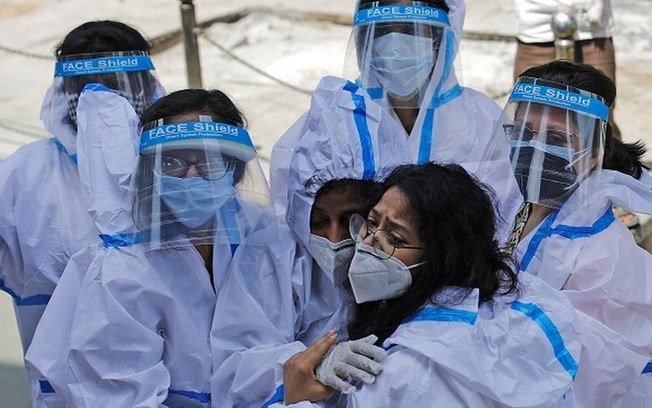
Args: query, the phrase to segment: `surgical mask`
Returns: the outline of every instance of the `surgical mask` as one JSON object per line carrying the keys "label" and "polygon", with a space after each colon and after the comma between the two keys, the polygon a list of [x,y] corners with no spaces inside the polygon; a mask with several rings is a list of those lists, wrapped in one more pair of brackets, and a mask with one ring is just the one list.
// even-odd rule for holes
{"label": "surgical mask", "polygon": [[356,245],[356,251],[349,269],[349,279],[355,299],[357,304],[373,301],[391,299],[398,297],[407,291],[412,282],[411,269],[422,265],[426,262],[421,262],[408,267],[401,261],[393,256],[386,259],[381,259],[374,255],[374,248],[359,241]]}
{"label": "surgical mask", "polygon": [[228,172],[225,176],[217,180],[209,180],[199,177],[180,178],[161,174],[160,181],[161,199],[179,222],[192,229],[202,226],[210,220],[228,200],[235,196],[232,172]]}
{"label": "surgical mask", "polygon": [[353,239],[346,239],[337,243],[333,243],[326,238],[314,234],[310,234],[309,244],[311,254],[321,269],[326,274],[330,281],[336,284],[343,282],[346,278],[347,271],[355,251],[355,244]]}
{"label": "surgical mask", "polygon": [[404,97],[412,94],[423,86],[429,79],[435,63],[435,54],[433,40],[427,37],[422,37],[396,32],[391,32],[376,39],[373,48],[371,60],[371,68],[375,73],[378,80],[385,90],[394,95]]}
{"label": "surgical mask", "polygon": [[[545,200],[553,200],[558,201],[573,191],[577,181],[577,176],[574,166],[570,163],[573,156],[573,149],[570,149],[530,142],[530,146],[512,147],[512,157],[518,155],[514,172],[519,188],[526,200],[532,202],[539,202]],[[533,164],[534,158],[544,156],[541,164]],[[533,174],[538,174],[539,180],[533,179]]]}

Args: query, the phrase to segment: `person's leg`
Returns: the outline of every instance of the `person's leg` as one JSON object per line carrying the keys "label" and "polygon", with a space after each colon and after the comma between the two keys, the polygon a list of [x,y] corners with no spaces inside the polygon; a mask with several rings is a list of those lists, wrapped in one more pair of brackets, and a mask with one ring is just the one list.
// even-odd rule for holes
{"label": "person's leg", "polygon": [[514,67],[514,79],[515,81],[522,72],[534,66],[543,64],[552,61],[554,58],[554,45],[552,42],[548,43],[536,43],[528,44],[517,40],[517,49]]}

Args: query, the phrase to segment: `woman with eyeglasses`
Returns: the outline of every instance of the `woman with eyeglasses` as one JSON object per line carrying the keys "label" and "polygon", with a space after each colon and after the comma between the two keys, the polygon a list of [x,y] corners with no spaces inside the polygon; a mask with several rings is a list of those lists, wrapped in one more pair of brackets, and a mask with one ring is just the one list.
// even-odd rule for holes
{"label": "woman with eyeglasses", "polygon": [[506,136],[506,143],[488,150],[488,157],[506,148],[512,161],[507,168],[491,167],[491,160],[486,161],[487,170],[479,172],[494,181],[502,179],[506,186],[505,191],[513,191],[513,227],[508,246],[514,253],[520,271],[535,275],[567,295],[578,311],[583,322],[581,367],[575,382],[575,402],[581,406],[610,407],[639,379],[633,399],[625,399],[622,406],[643,406],[652,396],[652,373],[648,363],[652,352],[652,287],[649,283],[652,275],[652,254],[637,246],[628,228],[615,218],[612,209],[614,205],[640,213],[652,213],[652,186],[640,160],[645,149],[641,143],[627,144],[614,139],[608,117],[616,95],[615,84],[601,72],[590,66],[562,61],[556,61],[529,69],[522,73],[511,94],[503,115],[503,126],[496,131]]}
{"label": "woman with eyeglasses", "polygon": [[[395,137],[383,118],[376,116],[366,121],[366,132],[348,132],[355,120],[350,110],[341,113],[336,121],[328,120],[333,116],[324,114],[330,99],[315,94],[306,118],[310,126],[297,142],[290,161],[289,188],[284,204],[285,223],[279,230],[279,240],[272,245],[262,246],[251,245],[237,252],[218,298],[212,337],[214,374],[211,382],[213,397],[224,406],[272,406],[286,402],[336,400],[340,391],[348,391],[352,386],[333,373],[322,384],[312,370],[295,372],[291,377],[284,376],[287,367],[305,367],[305,361],[315,357],[308,349],[327,332],[331,344],[348,340],[346,324],[354,299],[347,280],[348,269],[356,246],[349,233],[349,220],[355,214],[366,215],[382,194],[381,179],[398,165],[409,162],[409,153]],[[360,341],[344,356],[349,360],[341,365],[340,376],[371,382],[381,369],[373,357],[385,354],[370,338]]]}
{"label": "woman with eyeglasses", "polygon": [[[135,112],[117,135],[113,128],[104,128],[100,112],[86,118],[105,135],[82,152],[97,158],[87,180],[94,208],[93,213],[105,246],[97,251],[84,271],[66,269],[60,290],[56,292],[37,332],[37,341],[27,358],[49,381],[52,387],[71,407],[211,407],[210,381],[212,366],[210,335],[217,297],[234,254],[250,244],[268,244],[276,240],[276,221],[267,187],[251,138],[245,129],[243,116],[230,99],[220,91],[193,89],[175,92],[162,98],[143,113],[141,127],[132,126]],[[125,110],[128,102],[101,85],[82,94],[80,105],[88,98],[101,96],[117,110]],[[131,130],[140,133],[139,145],[133,149],[112,149],[111,142]],[[81,254],[70,263],[73,269],[85,264]],[[101,174],[108,178],[105,182],[98,179]]]}
{"label": "woman with eyeglasses", "polygon": [[[356,303],[347,330],[352,341],[372,335],[377,336],[376,344],[387,350],[387,355],[381,362],[383,369],[373,383],[353,383],[347,402],[349,407],[423,407],[552,406],[561,405],[564,397],[572,393],[572,381],[578,369],[577,360],[580,352],[577,319],[570,303],[562,296],[537,278],[527,275],[517,276],[494,239],[495,221],[492,204],[486,191],[461,166],[429,164],[420,166],[408,165],[395,169],[384,182],[384,195],[366,217],[353,215],[349,226],[357,247],[348,272],[349,281]],[[347,343],[341,343],[331,349],[326,338],[308,350],[315,354],[326,354],[314,370],[318,379],[331,371],[338,372],[339,355]]]}

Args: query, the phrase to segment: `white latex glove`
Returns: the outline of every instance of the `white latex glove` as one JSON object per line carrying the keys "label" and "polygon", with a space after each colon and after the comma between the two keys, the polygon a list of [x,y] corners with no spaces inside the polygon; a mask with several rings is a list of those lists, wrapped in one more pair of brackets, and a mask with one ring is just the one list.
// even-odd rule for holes
{"label": "white latex glove", "polygon": [[343,342],[338,344],[326,354],[315,370],[316,376],[319,382],[346,394],[350,394],[355,390],[355,386],[346,381],[349,378],[370,384],[374,382],[376,377],[382,370],[382,365],[376,362],[386,357],[387,353],[381,348],[374,345],[377,340],[377,336],[371,335],[362,339]]}

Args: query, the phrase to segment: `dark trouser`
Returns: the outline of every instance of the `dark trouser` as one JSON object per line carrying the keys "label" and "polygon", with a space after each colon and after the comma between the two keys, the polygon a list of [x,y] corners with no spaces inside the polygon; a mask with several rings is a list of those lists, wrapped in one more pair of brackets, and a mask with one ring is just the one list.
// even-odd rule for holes
{"label": "dark trouser", "polygon": [[[575,54],[576,62],[585,63],[593,66],[601,71],[615,82],[615,55],[612,38],[597,38],[599,39],[575,41]],[[518,42],[514,70],[514,78],[516,79],[519,74],[531,67],[553,61],[555,56],[554,43],[524,43],[519,40]],[[613,129],[613,134],[616,139],[621,140],[620,132],[613,119],[613,111],[614,105],[611,110],[610,123]]]}

